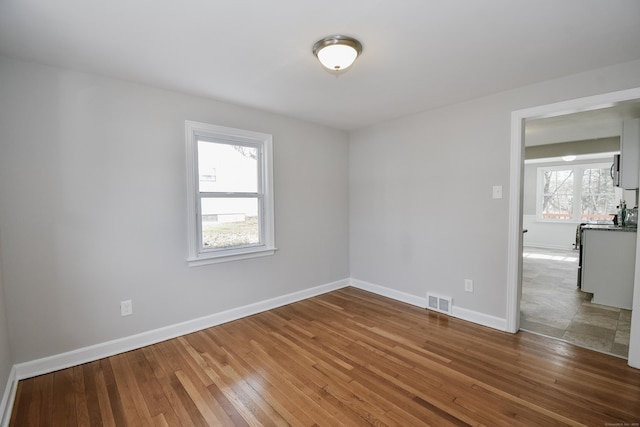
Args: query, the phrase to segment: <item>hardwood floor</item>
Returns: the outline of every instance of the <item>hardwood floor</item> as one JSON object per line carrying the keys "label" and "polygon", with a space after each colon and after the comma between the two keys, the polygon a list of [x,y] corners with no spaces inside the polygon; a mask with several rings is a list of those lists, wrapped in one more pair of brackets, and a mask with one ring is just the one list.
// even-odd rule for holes
{"label": "hardwood floor", "polygon": [[42,376],[20,381],[10,425],[15,426],[53,425],[58,426],[94,425],[223,426],[266,425],[322,426],[511,425],[630,425],[640,422],[640,371],[628,367],[625,360],[526,332],[510,335],[351,288],[347,288],[144,348]]}

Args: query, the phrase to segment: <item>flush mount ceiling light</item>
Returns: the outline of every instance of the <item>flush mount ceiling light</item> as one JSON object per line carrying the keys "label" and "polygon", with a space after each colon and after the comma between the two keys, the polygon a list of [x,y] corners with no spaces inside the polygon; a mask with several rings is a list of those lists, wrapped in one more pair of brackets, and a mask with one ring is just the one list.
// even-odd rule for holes
{"label": "flush mount ceiling light", "polygon": [[566,162],[569,162],[574,160],[578,157],[575,155],[564,155],[566,156],[562,156],[562,160]]}
{"label": "flush mount ceiling light", "polygon": [[347,36],[337,35],[322,38],[313,45],[313,53],[325,68],[332,71],[341,71],[351,66],[356,59],[362,52],[362,44],[357,40]]}

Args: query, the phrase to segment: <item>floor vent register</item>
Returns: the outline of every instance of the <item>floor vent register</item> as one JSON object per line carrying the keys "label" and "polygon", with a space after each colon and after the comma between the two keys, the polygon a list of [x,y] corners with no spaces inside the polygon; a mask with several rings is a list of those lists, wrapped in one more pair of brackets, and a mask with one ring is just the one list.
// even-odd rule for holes
{"label": "floor vent register", "polygon": [[451,297],[445,297],[429,293],[427,293],[427,309],[447,314],[451,314],[452,301]]}

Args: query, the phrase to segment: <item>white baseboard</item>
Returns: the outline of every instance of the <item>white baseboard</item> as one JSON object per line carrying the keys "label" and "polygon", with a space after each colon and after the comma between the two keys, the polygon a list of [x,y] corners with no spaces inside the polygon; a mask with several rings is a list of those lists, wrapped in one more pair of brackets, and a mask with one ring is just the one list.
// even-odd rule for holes
{"label": "white baseboard", "polygon": [[506,319],[493,316],[460,307],[453,304],[452,309],[452,315],[457,318],[488,327],[505,332],[507,331],[507,323]]}
{"label": "white baseboard", "polygon": [[[426,293],[425,297],[421,297],[363,281],[351,278],[351,286],[393,299],[399,301],[423,308],[427,307]],[[507,331],[507,324],[506,319],[493,316],[456,306],[454,302],[452,309],[451,316],[464,320],[502,331]]]}
{"label": "white baseboard", "polygon": [[[110,341],[31,361],[17,364],[12,369],[0,406],[0,427],[8,425],[18,382],[20,380],[48,373],[100,359],[153,344],[252,315],[346,287],[351,286],[399,301],[423,308],[427,305],[426,296],[422,297],[355,279],[346,279],[296,292],[173,325]],[[500,330],[506,331],[506,320],[452,305],[452,316],[478,324]]]}
{"label": "white baseboard", "polygon": [[64,353],[23,363],[17,364],[14,367],[17,380],[33,377],[89,362],[153,344],[252,315],[319,295],[348,286],[349,278],[297,292],[229,310],[127,337],[78,349]]}
{"label": "white baseboard", "polygon": [[17,388],[18,378],[17,380],[15,365],[11,370],[7,382],[4,393],[0,402],[0,427],[7,427],[9,424],[12,410]]}
{"label": "white baseboard", "polygon": [[410,294],[367,282],[352,278],[350,282],[351,286],[367,291],[402,302],[423,308],[426,308],[427,304],[426,297],[420,297]]}

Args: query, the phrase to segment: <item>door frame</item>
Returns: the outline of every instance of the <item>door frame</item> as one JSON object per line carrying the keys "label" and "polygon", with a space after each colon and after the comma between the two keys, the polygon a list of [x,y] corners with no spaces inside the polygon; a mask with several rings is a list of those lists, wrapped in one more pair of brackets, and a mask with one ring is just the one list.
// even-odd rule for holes
{"label": "door frame", "polygon": [[[520,309],[520,301],[522,289],[522,217],[524,146],[524,120],[529,119],[551,117],[610,107],[622,102],[640,99],[640,88],[635,88],[575,99],[513,111],[511,115],[511,141],[508,231],[507,288],[506,326],[508,332],[515,333],[519,331]],[[636,265],[636,277],[634,285],[634,306],[636,301],[640,302],[640,252],[637,250]],[[633,366],[640,358],[640,348],[634,349],[630,345],[629,364]],[[632,320],[631,338],[634,342],[634,323],[640,323],[640,313],[637,313]]]}

